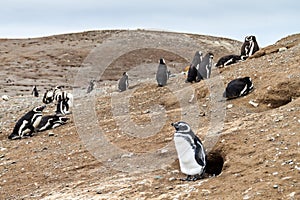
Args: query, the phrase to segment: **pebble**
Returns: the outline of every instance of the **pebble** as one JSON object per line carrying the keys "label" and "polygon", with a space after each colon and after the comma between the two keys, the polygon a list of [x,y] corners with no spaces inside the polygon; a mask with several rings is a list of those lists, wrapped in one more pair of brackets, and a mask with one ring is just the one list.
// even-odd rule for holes
{"label": "pebble", "polygon": [[7,95],[2,95],[2,99],[5,101],[8,101],[9,100],[9,96]]}
{"label": "pebble", "polygon": [[54,133],[52,131],[48,133],[49,138],[50,136],[54,136]]}
{"label": "pebble", "polygon": [[255,101],[250,100],[248,103],[253,106],[256,107],[260,106],[258,105],[260,104],[253,102]]}
{"label": "pebble", "polygon": [[273,184],[273,188],[276,189],[279,187],[276,183],[274,186]]}
{"label": "pebble", "polygon": [[290,198],[294,198],[294,197],[296,193],[297,192],[293,192],[288,195]]}
{"label": "pebble", "polygon": [[233,104],[228,104],[227,107],[227,109],[231,109],[233,106]]}
{"label": "pebble", "polygon": [[175,181],[177,179],[175,177],[171,177],[170,176],[169,181]]}
{"label": "pebble", "polygon": [[278,49],[278,52],[282,52],[287,50],[287,48],[286,47],[282,47]]}

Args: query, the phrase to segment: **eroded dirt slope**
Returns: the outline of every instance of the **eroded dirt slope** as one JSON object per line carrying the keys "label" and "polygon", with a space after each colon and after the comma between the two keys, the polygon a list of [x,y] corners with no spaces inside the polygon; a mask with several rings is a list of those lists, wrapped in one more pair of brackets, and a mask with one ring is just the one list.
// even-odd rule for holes
{"label": "eroded dirt slope", "polygon": [[[85,58],[95,46],[100,44],[112,35],[116,35],[123,31],[97,31],[22,40],[1,40],[0,92],[10,96],[8,101],[0,100],[0,181],[0,199],[7,199],[201,199],[300,199],[300,120],[299,116],[300,112],[300,35],[289,36],[268,47],[262,49],[249,60],[220,69],[214,68],[212,80],[195,84],[184,83],[185,76],[179,72],[192,60],[169,52],[147,49],[126,54],[114,62],[98,82],[93,94],[95,115],[99,126],[110,143],[130,153],[120,154],[123,159],[133,159],[138,155],[162,148],[172,143],[173,128],[168,124],[174,121],[183,119],[191,112],[195,114],[189,122],[194,127],[194,131],[203,140],[205,147],[210,148],[208,176],[204,179],[196,182],[183,182],[178,179],[186,176],[180,173],[177,159],[172,149],[153,156],[151,162],[159,162],[162,156],[168,155],[172,160],[162,164],[158,169],[144,172],[142,166],[138,167],[129,162],[133,167],[130,172],[120,171],[114,165],[118,164],[119,158],[98,159],[84,142],[84,134],[75,122],[81,117],[70,116],[71,122],[64,126],[48,131],[27,139],[12,141],[7,139],[18,118],[35,105],[41,104],[41,97],[33,98],[30,94],[31,86],[36,84],[42,93],[46,88],[64,84],[71,91],[75,76]],[[228,101],[214,102],[213,91],[221,91],[231,79],[249,75],[254,82],[255,91],[244,97]],[[188,35],[204,47],[202,51],[215,53],[214,63],[225,54],[239,53],[241,42],[208,36]],[[168,80],[168,87],[158,88],[154,78],[158,60],[162,55],[170,65],[170,70],[175,75]],[[122,63],[131,73],[129,90],[123,93],[117,93],[116,88],[118,75],[123,73]],[[133,123],[142,130],[154,121],[160,126],[154,127],[155,134],[144,138],[136,137],[130,131]],[[219,125],[223,127],[220,133],[207,134],[212,128]],[[225,112],[220,124],[213,124],[214,116],[220,116]],[[130,68],[137,65],[148,72],[140,77],[139,70]],[[45,113],[52,113],[55,107],[48,106]],[[110,155],[107,149],[99,147],[105,155]],[[249,100],[258,103],[258,107],[249,104]],[[75,101],[75,115],[78,110],[79,103]],[[222,172],[216,176],[211,176],[222,168]],[[159,113],[164,113],[161,121]]]}

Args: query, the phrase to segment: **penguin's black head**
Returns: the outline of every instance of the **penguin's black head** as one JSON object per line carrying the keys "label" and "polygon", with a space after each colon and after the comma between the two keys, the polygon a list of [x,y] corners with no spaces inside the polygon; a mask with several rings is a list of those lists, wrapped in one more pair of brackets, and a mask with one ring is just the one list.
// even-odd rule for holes
{"label": "penguin's black head", "polygon": [[46,107],[46,105],[41,105],[43,106],[40,106],[33,108],[33,111],[36,112],[42,112]]}
{"label": "penguin's black head", "polygon": [[248,83],[252,83],[252,79],[249,77],[244,77],[243,80],[244,82],[248,84]]}
{"label": "penguin's black head", "polygon": [[165,65],[165,60],[162,58],[160,58],[159,64],[161,64]]}
{"label": "penguin's black head", "polygon": [[247,42],[251,40],[251,36],[246,36],[244,41]]}
{"label": "penguin's black head", "polygon": [[214,54],[212,52],[209,52],[208,54],[211,60],[212,58],[213,60]]}
{"label": "penguin's black head", "polygon": [[46,90],[46,91],[43,98],[43,103],[48,104],[52,102],[53,101],[53,97],[54,93],[52,89],[48,90]]}
{"label": "penguin's black head", "polygon": [[62,123],[66,123],[70,118],[66,117],[59,117],[59,119]]}
{"label": "penguin's black head", "polygon": [[57,86],[55,87],[56,91],[58,88],[59,90],[65,87],[63,86]]}
{"label": "penguin's black head", "polygon": [[200,51],[196,51],[195,56],[202,56],[204,54]]}
{"label": "penguin's black head", "polygon": [[252,79],[249,77],[244,77],[243,80],[247,85],[249,90],[252,90],[254,86],[253,87]]}
{"label": "penguin's black head", "polygon": [[171,123],[171,124],[175,129],[177,131],[188,132],[190,131],[190,127],[186,122],[180,121],[179,122]]}
{"label": "penguin's black head", "polygon": [[123,76],[128,76],[127,72],[125,72],[124,71]]}
{"label": "penguin's black head", "polygon": [[249,37],[249,41],[256,41],[256,37],[252,35],[250,36]]}

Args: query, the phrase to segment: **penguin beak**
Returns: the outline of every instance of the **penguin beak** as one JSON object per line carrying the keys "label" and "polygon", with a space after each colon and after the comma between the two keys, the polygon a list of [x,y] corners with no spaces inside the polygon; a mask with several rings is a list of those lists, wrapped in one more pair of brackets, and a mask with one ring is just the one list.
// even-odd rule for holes
{"label": "penguin beak", "polygon": [[171,123],[171,127],[172,125],[177,131],[178,129],[178,124],[176,123]]}

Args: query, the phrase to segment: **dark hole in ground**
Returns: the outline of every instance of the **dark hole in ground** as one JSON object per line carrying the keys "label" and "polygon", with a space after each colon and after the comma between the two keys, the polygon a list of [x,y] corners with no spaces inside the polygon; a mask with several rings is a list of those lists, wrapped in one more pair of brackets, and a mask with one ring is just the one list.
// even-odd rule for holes
{"label": "dark hole in ground", "polygon": [[219,175],[222,171],[224,163],[224,160],[220,152],[210,152],[207,156],[207,162],[206,173],[210,175],[215,176]]}

